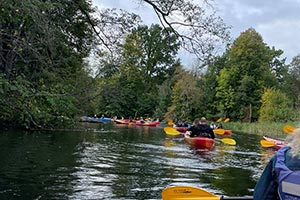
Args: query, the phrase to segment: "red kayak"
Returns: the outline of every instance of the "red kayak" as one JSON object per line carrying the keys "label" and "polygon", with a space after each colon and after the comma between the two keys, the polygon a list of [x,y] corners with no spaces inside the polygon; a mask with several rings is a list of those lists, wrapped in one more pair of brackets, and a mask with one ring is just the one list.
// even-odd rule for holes
{"label": "red kayak", "polygon": [[205,149],[212,150],[214,147],[215,142],[214,139],[203,137],[190,137],[187,135],[185,135],[185,139],[193,148],[198,149]]}
{"label": "red kayak", "polygon": [[184,133],[187,131],[188,127],[175,127],[177,131]]}
{"label": "red kayak", "polygon": [[156,122],[146,122],[148,121],[144,122],[137,121],[136,123],[135,121],[135,125],[140,126],[150,126],[155,127],[159,124]]}
{"label": "red kayak", "polygon": [[276,144],[271,148],[273,148],[277,150],[281,148],[286,145],[286,142],[281,140],[273,139],[266,136],[263,136],[264,139],[271,142],[273,142]]}

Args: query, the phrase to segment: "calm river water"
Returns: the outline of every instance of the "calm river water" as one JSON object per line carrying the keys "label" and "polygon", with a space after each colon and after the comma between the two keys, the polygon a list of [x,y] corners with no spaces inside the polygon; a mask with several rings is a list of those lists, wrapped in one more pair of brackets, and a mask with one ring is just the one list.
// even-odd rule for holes
{"label": "calm river water", "polygon": [[259,144],[260,136],[234,132],[232,136],[237,142],[237,147],[228,146],[218,143],[213,151],[207,152],[196,151],[190,148],[181,137],[168,137],[161,126],[155,127],[132,127],[110,124],[105,125],[99,124],[82,124],[89,131],[49,132],[38,132],[0,131],[0,199],[20,199],[24,200],[63,199],[78,200],[107,199],[111,200],[118,199],[130,200],[161,199],[161,191],[168,186],[185,185],[200,187],[218,195],[235,196],[251,196],[256,182],[261,173],[264,166],[273,153],[262,148]]}

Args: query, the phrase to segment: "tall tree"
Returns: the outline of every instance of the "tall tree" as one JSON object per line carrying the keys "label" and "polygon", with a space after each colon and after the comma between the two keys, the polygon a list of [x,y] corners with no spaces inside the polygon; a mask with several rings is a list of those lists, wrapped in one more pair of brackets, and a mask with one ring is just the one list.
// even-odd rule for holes
{"label": "tall tree", "polygon": [[201,107],[202,105],[201,100],[204,95],[203,91],[201,89],[198,84],[200,78],[196,75],[179,67],[178,67],[174,76],[175,82],[174,86],[172,88],[172,92],[171,99],[172,97],[172,102],[164,118],[171,118],[177,120],[181,120],[187,122],[191,122],[197,117],[202,117],[198,115],[203,113]]}
{"label": "tall tree", "polygon": [[293,104],[294,109],[299,110],[300,108],[300,55],[294,56],[289,66],[288,72],[286,76],[285,77],[285,82],[284,91],[288,96],[292,98]]}
{"label": "tall tree", "polygon": [[[273,53],[274,51],[267,46],[263,41],[262,37],[252,28],[250,28],[242,33],[234,42],[228,52],[228,59],[218,78],[218,85],[216,94],[219,99],[219,109],[228,115],[229,114],[234,119],[250,121],[258,119],[258,111],[260,107],[260,100],[264,90],[264,88],[268,88],[276,85],[276,77],[270,68],[270,64],[273,59],[272,55],[278,55]],[[223,92],[228,93],[228,95],[224,95]]]}
{"label": "tall tree", "polygon": [[[151,115],[154,113],[157,102],[158,86],[162,84],[173,72],[178,62],[176,57],[179,47],[179,43],[175,35],[157,25],[149,26],[141,26],[133,30],[131,34],[127,36],[123,48],[122,53],[124,61],[120,66],[119,71],[114,76],[113,80],[115,80],[115,88],[119,91],[117,99],[122,108],[128,108],[119,114],[127,116],[134,116],[136,112],[140,115],[148,114]],[[103,102],[103,106],[108,106],[111,102],[111,100],[107,99]]]}
{"label": "tall tree", "polygon": [[159,25],[151,25],[150,27],[146,26],[141,26],[134,30],[133,30],[132,34],[127,37],[124,45],[123,54],[122,54],[125,60],[124,67],[136,66],[137,70],[141,72],[143,79],[142,85],[147,85],[146,92],[150,90],[152,86],[160,85],[166,78],[170,71],[174,70],[173,66],[177,63],[176,57],[179,49],[179,43],[175,34],[169,34],[169,30],[161,28]]}
{"label": "tall tree", "polygon": [[[157,16],[162,26],[172,33],[176,35],[180,41],[181,47],[189,52],[193,53],[202,61],[206,61],[210,59],[218,53],[219,53],[220,47],[229,41],[229,31],[230,27],[226,25],[220,17],[216,13],[214,2],[210,0],[201,0],[196,3],[191,0],[139,0],[139,4],[144,4],[151,7]],[[121,58],[116,50],[123,38],[121,33],[125,33],[130,30],[138,24],[136,21],[140,22],[140,18],[135,14],[131,13],[132,14],[127,13],[123,10],[109,9],[102,9],[98,15],[100,23],[94,24],[95,29],[99,38],[100,52],[99,57],[103,56],[104,51],[108,50],[109,54],[104,54],[107,56],[114,56],[118,57],[117,61]]]}
{"label": "tall tree", "polygon": [[93,44],[94,35],[90,23],[94,20],[88,15],[94,11],[90,2],[85,0],[79,0],[74,2],[63,0],[50,1],[34,0],[18,0],[14,1],[2,0],[0,6],[0,70],[5,88],[2,95],[1,111],[6,111],[5,116],[1,123],[15,124],[25,127],[42,127],[64,123],[66,120],[71,121],[79,110],[78,102],[83,99],[83,95],[88,90],[81,90],[86,82],[91,82],[84,70],[84,58],[88,55]]}
{"label": "tall tree", "polygon": [[[204,95],[202,100],[201,98],[201,103],[203,104],[205,108],[202,112],[206,113],[207,118],[218,118],[226,116],[226,114],[224,113],[218,113],[218,99],[216,97],[216,88],[218,85],[217,77],[220,75],[220,71],[224,68],[226,62],[227,56],[226,52],[221,56],[219,56],[215,58],[213,62],[210,63],[207,67],[207,69],[203,75],[201,80],[200,81],[199,86],[203,89],[201,89],[205,95]],[[222,94],[224,95],[231,96],[228,94]],[[219,109],[219,110],[223,110],[224,109]]]}
{"label": "tall tree", "polygon": [[143,0],[140,2],[144,2],[150,5],[154,10],[163,26],[168,27],[180,40],[182,47],[188,51],[194,53],[201,61],[206,61],[212,58],[218,51],[218,47],[229,40],[229,26],[227,26],[220,17],[216,16],[216,10],[213,5],[213,1],[201,0],[197,4],[190,0],[168,0],[164,1],[158,0]]}

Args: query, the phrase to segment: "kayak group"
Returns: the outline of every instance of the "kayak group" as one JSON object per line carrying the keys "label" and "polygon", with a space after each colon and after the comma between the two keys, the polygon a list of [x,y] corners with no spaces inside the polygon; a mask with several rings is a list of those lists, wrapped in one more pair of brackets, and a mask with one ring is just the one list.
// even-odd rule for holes
{"label": "kayak group", "polygon": [[[232,132],[231,130],[226,130],[222,128],[213,127],[207,124],[207,121],[205,117],[200,118],[202,119],[195,119],[192,125],[187,125],[183,123],[173,123],[170,121],[168,121],[168,125],[172,125],[174,127],[165,127],[164,130],[167,135],[174,136],[178,135],[179,136],[183,136],[188,144],[189,144],[195,149],[202,149],[211,150],[214,148],[215,144],[215,139],[216,139],[215,135],[218,135],[224,139],[221,139],[221,143],[222,142],[229,145],[236,145],[236,141],[231,138],[227,138],[231,136]],[[227,117],[226,122],[230,121]]]}
{"label": "kayak group", "polygon": [[117,124],[138,125],[136,126],[152,126],[154,127],[160,124],[160,122],[157,118],[157,120],[145,119],[145,121],[142,117],[140,120],[133,119],[135,120],[130,119],[126,119],[120,118],[122,119],[112,118],[107,118],[103,115],[100,117],[99,118],[96,114],[94,117],[82,116],[79,121],[81,122],[98,123],[107,123],[114,122]]}
{"label": "kayak group", "polygon": [[172,186],[165,188],[162,192],[162,199],[165,200],[201,199],[212,200],[221,199],[225,200],[236,199],[273,200],[277,199],[288,200],[300,200],[300,134],[300,128],[297,129],[287,125],[282,130],[289,135],[286,140],[279,140],[264,136],[260,143],[262,147],[273,148],[277,151],[266,166],[263,171],[258,181],[255,186],[253,196],[239,197],[226,197],[222,196],[220,197],[201,188],[190,186]]}
{"label": "kayak group", "polygon": [[[165,188],[162,192],[162,200],[173,200],[204,199],[208,200],[223,199],[245,199],[263,200],[278,199],[294,199],[300,200],[300,191],[299,187],[300,183],[300,130],[287,125],[283,129],[283,131],[293,136],[293,140],[288,143],[286,141],[274,139],[266,136],[264,136],[260,143],[262,147],[275,149],[277,152],[272,158],[264,169],[263,172],[254,189],[253,197],[250,196],[246,197],[220,197],[200,188],[189,186],[172,186]],[[212,150],[215,144],[215,140],[218,139],[225,144],[232,145],[236,145],[236,141],[230,137],[233,131],[223,129],[223,126],[215,127],[214,124],[206,125],[206,118],[202,117],[201,119],[195,119],[192,125],[181,123],[174,124],[171,120],[166,123],[171,126],[165,126],[164,129],[165,133],[170,136],[183,136],[187,143],[196,149]],[[79,121],[84,122],[101,123],[114,122],[117,124],[121,124],[143,126],[151,126],[155,127],[160,124],[159,120],[145,120],[141,118],[140,120],[104,118],[103,114],[100,118],[96,116],[92,117],[82,116]],[[222,139],[216,138],[216,135],[223,137]],[[225,122],[228,122],[228,117]],[[297,169],[294,171],[290,169]],[[291,174],[288,176],[285,174]]]}

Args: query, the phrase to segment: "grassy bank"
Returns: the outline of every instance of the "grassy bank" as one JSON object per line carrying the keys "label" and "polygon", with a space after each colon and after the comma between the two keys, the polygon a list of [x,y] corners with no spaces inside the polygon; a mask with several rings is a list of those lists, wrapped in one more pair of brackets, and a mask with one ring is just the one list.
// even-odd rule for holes
{"label": "grassy bank", "polygon": [[290,125],[295,127],[299,126],[299,123],[294,122],[278,123],[247,123],[233,122],[229,122],[227,123],[223,123],[224,128],[233,130],[233,132],[244,132],[252,134],[261,135],[261,136],[266,135],[274,137],[282,137],[284,133],[283,130],[282,130],[285,125]]}

